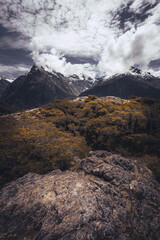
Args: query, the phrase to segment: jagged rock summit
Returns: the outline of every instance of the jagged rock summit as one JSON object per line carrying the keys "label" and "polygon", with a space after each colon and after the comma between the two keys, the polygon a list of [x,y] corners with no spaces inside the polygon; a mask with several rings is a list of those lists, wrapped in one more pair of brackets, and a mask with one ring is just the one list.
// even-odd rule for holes
{"label": "jagged rock summit", "polygon": [[80,165],[75,170],[62,172],[57,170],[45,175],[41,175],[30,173],[6,185],[0,192],[0,206],[1,210],[0,215],[0,239],[24,240],[49,240],[53,239],[66,240],[98,240],[102,239],[113,240],[136,240],[140,239],[155,240],[159,240],[160,220],[160,216],[159,212],[160,206],[160,199],[159,186],[149,170],[135,161],[118,156],[105,151],[90,152],[88,157],[82,160],[75,158],[75,162]]}
{"label": "jagged rock summit", "polygon": [[144,72],[137,68],[132,67],[129,71],[123,74],[116,74],[110,77],[104,77],[102,82],[83,92],[79,95],[82,96],[95,95],[99,97],[106,96],[114,96],[127,99],[128,98],[133,95],[140,97],[160,98],[160,79],[159,77],[155,77],[148,72]]}

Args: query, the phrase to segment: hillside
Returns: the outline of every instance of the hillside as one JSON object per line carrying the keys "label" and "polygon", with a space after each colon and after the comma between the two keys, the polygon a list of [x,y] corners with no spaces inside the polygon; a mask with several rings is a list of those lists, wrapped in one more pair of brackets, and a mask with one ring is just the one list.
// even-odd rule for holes
{"label": "hillside", "polygon": [[157,179],[160,170],[158,156],[159,158],[160,132],[160,117],[159,112],[160,102],[154,99],[140,98],[125,100],[114,97],[108,97],[96,98],[94,95],[87,98],[78,98],[74,100],[57,100],[45,106],[28,111],[1,117],[0,122],[1,129],[0,130],[0,170],[1,178],[0,182],[1,186],[5,183],[15,179],[29,172],[34,172],[43,174],[57,168],[63,170],[70,168],[73,157],[76,156],[81,158],[86,156],[90,150],[105,150],[120,154],[124,156],[131,156],[143,158],[144,163],[146,157],[148,166],[153,170]]}

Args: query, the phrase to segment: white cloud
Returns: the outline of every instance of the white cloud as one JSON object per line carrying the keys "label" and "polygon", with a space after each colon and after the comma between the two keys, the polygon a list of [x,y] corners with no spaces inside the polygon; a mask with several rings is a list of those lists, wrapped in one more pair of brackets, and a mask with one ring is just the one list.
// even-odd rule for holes
{"label": "white cloud", "polygon": [[142,10],[142,9],[146,7],[146,3],[147,5],[148,3],[152,5],[156,3],[157,0],[149,0],[151,1],[145,0],[134,0],[131,6],[130,5],[130,9],[131,9],[137,12]]}
{"label": "white cloud", "polygon": [[114,38],[110,38],[102,54],[101,53],[101,58],[99,62],[99,67],[102,72],[106,72],[110,75],[115,73],[115,68],[117,72],[125,72],[127,68],[128,70],[132,65],[136,64],[140,65],[142,69],[148,69],[149,62],[153,59],[158,59],[160,55],[160,51],[159,42],[160,42],[159,35],[159,27],[153,24],[146,24],[148,25],[143,25],[137,28],[137,30],[132,29],[121,35],[118,39]]}
{"label": "white cloud", "polygon": [[[61,72],[66,75],[74,73],[78,74],[81,72],[94,75],[98,72],[109,74],[126,71],[131,65],[138,64],[143,68],[147,68],[150,61],[159,58],[160,49],[159,42],[159,27],[157,23],[159,19],[159,12],[160,4],[156,5],[152,10],[147,11],[151,14],[143,23],[137,23],[136,30],[133,23],[129,22],[125,23],[129,30],[125,33],[117,26],[121,23],[117,16],[113,23],[112,18],[117,12],[117,10],[121,11],[130,1],[114,0],[81,0],[77,1],[73,0],[22,0],[14,0],[11,5],[9,0],[0,0],[1,4],[0,15],[1,13],[1,23],[5,26],[20,32],[26,37],[30,39],[30,43],[28,47],[32,52],[32,56],[35,62],[39,65],[48,65],[50,69]],[[94,58],[100,60],[97,66],[89,64],[73,64],[66,62],[65,55]],[[156,0],[135,0],[130,6],[130,10],[138,13],[142,11],[147,3],[154,4]]]}
{"label": "white cloud", "polygon": [[157,77],[160,77],[160,70],[156,71],[155,71],[152,69],[151,68],[149,72],[153,75]]}
{"label": "white cloud", "polygon": [[4,76],[12,79],[15,79],[17,75],[22,75],[26,73],[30,70],[30,67],[22,64],[18,65],[10,66],[12,65],[7,66],[2,64],[0,64],[0,76]]}

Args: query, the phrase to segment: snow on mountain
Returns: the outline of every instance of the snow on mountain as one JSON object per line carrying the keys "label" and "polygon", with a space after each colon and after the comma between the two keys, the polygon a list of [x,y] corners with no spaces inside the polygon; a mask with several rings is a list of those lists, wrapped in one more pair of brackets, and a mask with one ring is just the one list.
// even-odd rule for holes
{"label": "snow on mountain", "polygon": [[0,80],[5,80],[11,83],[15,80],[14,79],[10,79],[3,76],[0,76]]}
{"label": "snow on mountain", "polygon": [[134,78],[135,81],[139,81],[140,82],[156,88],[160,89],[160,77],[156,77],[154,76],[149,72],[143,71],[140,69],[135,67],[131,67],[127,72],[119,74],[115,74],[111,76],[107,77],[105,77],[103,78],[103,82],[109,81],[113,79],[114,80],[116,78],[121,78],[126,76],[126,77],[130,78],[130,77]]}
{"label": "snow on mountain", "polygon": [[144,72],[137,68],[132,67],[128,72],[114,75],[109,77],[104,77],[101,83],[99,83],[95,86],[80,94],[80,96],[82,96],[95,95],[99,97],[106,96],[116,96],[122,98],[128,98],[133,95],[143,97],[145,97],[160,98],[160,78],[154,76],[147,72]]}

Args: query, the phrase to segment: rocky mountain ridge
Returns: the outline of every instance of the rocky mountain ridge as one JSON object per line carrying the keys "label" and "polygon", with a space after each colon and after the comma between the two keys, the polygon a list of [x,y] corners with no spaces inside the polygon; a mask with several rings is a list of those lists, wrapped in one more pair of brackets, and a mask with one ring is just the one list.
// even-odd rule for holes
{"label": "rocky mountain ridge", "polygon": [[116,74],[109,77],[105,77],[104,76],[103,81],[114,79],[117,76],[121,77],[122,76],[126,76],[130,77],[131,76],[135,78],[135,80],[136,80],[145,84],[147,84],[151,86],[152,87],[160,89],[160,77],[156,77],[154,76],[149,72],[142,71],[141,69],[133,67],[131,67],[128,72],[120,74]]}
{"label": "rocky mountain ridge", "polygon": [[144,166],[135,161],[118,156],[105,151],[90,152],[88,157],[82,160],[74,158],[72,170],[63,172],[57,170],[45,175],[41,175],[30,173],[6,185],[1,191],[0,205],[1,209],[0,218],[0,239],[24,240],[51,239],[64,240],[68,239],[73,240],[85,240],[89,239],[98,240],[102,239],[115,240],[129,240],[146,239],[148,240],[159,239],[160,221],[160,216],[159,212],[160,206],[160,198],[159,185],[154,179],[151,172]]}
{"label": "rocky mountain ridge", "polygon": [[99,97],[106,96],[114,96],[122,98],[128,98],[132,95],[143,97],[149,97],[160,98],[160,78],[152,76],[150,73],[146,73],[137,68],[132,67],[128,73],[122,74],[117,74],[110,77],[95,78],[95,79],[89,77],[84,75],[79,76],[75,74],[71,76],[67,77],[60,73],[52,71],[47,70],[42,67],[38,67],[34,65],[29,73],[25,75],[20,76],[5,89],[2,86],[1,100],[3,102],[22,109],[30,109],[51,102],[56,99],[67,98],[74,98],[80,95],[81,96],[95,95]]}
{"label": "rocky mountain ridge", "polygon": [[83,91],[88,88],[96,84],[97,81],[90,78],[86,78],[84,75],[82,80],[76,75],[68,77],[64,77],[64,75],[60,73],[52,72],[45,71],[42,67],[38,67],[34,65],[31,69],[31,71],[26,75],[21,76],[16,79],[4,92],[2,96],[2,101],[6,103],[23,109],[35,107],[51,102],[56,99],[67,98],[72,98],[79,95]]}
{"label": "rocky mountain ridge", "polygon": [[105,77],[102,82],[83,92],[79,95],[82,96],[95,95],[99,97],[106,96],[114,96],[124,98],[126,99],[133,95],[141,97],[143,97],[160,98],[160,79],[159,77],[155,77],[149,73],[144,73],[139,69],[135,68],[131,68],[129,72],[121,74],[116,74],[110,77]]}

